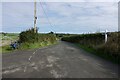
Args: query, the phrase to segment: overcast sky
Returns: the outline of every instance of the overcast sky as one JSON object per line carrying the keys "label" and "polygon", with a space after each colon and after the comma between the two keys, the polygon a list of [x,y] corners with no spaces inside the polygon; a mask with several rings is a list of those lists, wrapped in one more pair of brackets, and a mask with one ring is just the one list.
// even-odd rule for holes
{"label": "overcast sky", "polygon": [[[43,7],[49,19],[49,22],[40,4],[40,2],[37,2],[37,27],[39,28],[39,32],[48,32],[52,31],[62,33],[81,33],[90,32],[103,31],[106,29],[109,31],[117,31],[118,29],[118,3],[116,2],[89,2],[85,1],[87,2],[42,2]],[[34,15],[34,3],[32,2],[3,2],[2,5],[2,31],[7,32],[20,32],[30,28],[33,27]],[[50,24],[51,22],[51,26]]]}

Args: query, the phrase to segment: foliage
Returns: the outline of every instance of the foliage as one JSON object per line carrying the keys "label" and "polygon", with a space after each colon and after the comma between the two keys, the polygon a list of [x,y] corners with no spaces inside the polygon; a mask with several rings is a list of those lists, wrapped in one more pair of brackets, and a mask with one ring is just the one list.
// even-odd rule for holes
{"label": "foliage", "polygon": [[31,28],[31,29],[21,32],[19,38],[20,38],[20,42],[30,42],[34,43],[34,42],[38,41],[38,33],[34,33],[34,28]]}
{"label": "foliage", "polygon": [[5,53],[13,51],[12,47],[11,49],[9,45],[5,45],[7,46],[2,46],[0,47],[0,51],[3,53]]}
{"label": "foliage", "polygon": [[54,32],[50,31],[52,32],[48,33],[49,34],[54,34]]}
{"label": "foliage", "polygon": [[26,42],[31,43],[40,42],[44,42],[42,41],[46,42],[44,41],[48,42],[47,41],[53,42],[56,41],[56,36],[53,34],[42,34],[34,33],[34,29],[32,28],[26,31],[21,32],[20,35],[20,42]]}
{"label": "foliage", "polygon": [[83,45],[92,45],[90,44],[95,45],[97,45],[104,42],[104,35],[103,35],[99,33],[95,34],[87,34],[75,35],[67,37],[63,37],[62,40],[65,41],[71,42],[74,43],[79,43]]}
{"label": "foliage", "polygon": [[[18,42],[20,42],[20,46],[19,46],[18,50],[31,49],[38,48],[50,45],[55,44],[57,41],[56,35],[55,34],[51,34],[47,33],[49,34],[34,33],[34,28],[31,28],[31,29],[24,31],[22,31],[19,35],[19,39]],[[0,51],[1,49],[3,54],[4,53],[13,51],[15,51],[11,49],[9,45],[5,46],[0,47]],[[6,35],[11,37],[12,35],[14,38],[15,34],[13,33],[9,34]],[[18,37],[18,34],[16,34],[17,35]]]}
{"label": "foliage", "polygon": [[53,33],[49,34],[51,33],[46,34],[34,33],[34,28],[31,28],[31,29],[24,31],[20,33],[20,42],[22,42],[21,47],[20,45],[20,49],[28,49],[37,48],[49,45],[56,43],[56,39],[57,40],[55,35]]}
{"label": "foliage", "polygon": [[70,34],[66,33],[68,34],[62,33],[57,33],[55,34],[57,38],[68,37],[68,36],[77,35],[75,34]]}
{"label": "foliage", "polygon": [[119,33],[117,32],[115,33],[110,33],[110,37],[109,35],[108,40],[106,44],[102,44],[104,45],[98,47],[98,50],[101,50],[105,53],[107,53],[113,56],[120,56],[120,51],[119,47],[120,43],[119,42],[120,38],[119,34],[120,36],[120,31]]}
{"label": "foliage", "polygon": [[67,37],[63,37],[62,40],[64,41],[73,42],[71,43],[81,44],[79,45],[84,46],[83,48],[89,51],[91,51],[91,50],[95,52],[96,54],[100,54],[98,55],[106,58],[111,57],[110,59],[111,59],[119,63],[120,63],[118,60],[120,60],[117,58],[120,58],[120,46],[119,48],[120,42],[119,43],[120,39],[120,32],[112,32],[108,34],[108,40],[105,44],[105,40],[104,42],[105,38],[104,35],[100,33],[94,34],[88,34],[76,35]]}

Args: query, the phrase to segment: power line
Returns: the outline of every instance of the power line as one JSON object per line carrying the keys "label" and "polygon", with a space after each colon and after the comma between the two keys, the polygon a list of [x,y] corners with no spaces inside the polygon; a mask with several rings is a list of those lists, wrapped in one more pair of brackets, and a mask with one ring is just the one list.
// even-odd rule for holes
{"label": "power line", "polygon": [[41,2],[40,3],[41,7],[47,19],[49,24],[50,24],[51,27],[53,27],[52,23],[51,23],[49,18]]}

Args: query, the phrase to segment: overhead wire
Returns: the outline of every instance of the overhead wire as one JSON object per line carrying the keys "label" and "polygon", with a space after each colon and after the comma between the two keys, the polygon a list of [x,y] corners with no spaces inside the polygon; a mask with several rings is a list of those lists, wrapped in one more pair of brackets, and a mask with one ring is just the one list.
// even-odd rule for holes
{"label": "overhead wire", "polygon": [[51,27],[54,27],[49,18],[46,12],[44,6],[43,8],[42,2],[39,2],[42,9],[47,19],[47,20]]}

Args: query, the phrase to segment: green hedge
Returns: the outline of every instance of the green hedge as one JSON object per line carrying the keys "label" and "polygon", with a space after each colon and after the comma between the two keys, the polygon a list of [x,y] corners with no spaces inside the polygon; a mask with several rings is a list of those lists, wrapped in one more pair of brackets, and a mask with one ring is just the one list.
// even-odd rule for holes
{"label": "green hedge", "polygon": [[34,29],[32,27],[31,29],[24,31],[20,33],[20,42],[25,43],[26,42],[30,43],[39,42],[47,41],[54,42],[56,41],[56,36],[53,34],[44,34],[34,33]]}
{"label": "green hedge", "polygon": [[79,43],[83,45],[90,45],[88,44],[96,45],[100,44],[104,42],[104,35],[97,33],[99,34],[87,34],[75,35],[68,37],[63,37],[61,40],[70,42],[75,43]]}
{"label": "green hedge", "polygon": [[111,57],[111,59],[112,59],[118,63],[120,63],[120,61],[117,60],[120,60],[120,46],[119,48],[120,42],[119,43],[120,39],[120,32],[111,32],[113,33],[109,33],[108,36],[108,40],[105,44],[105,37],[104,35],[99,33],[97,34],[86,34],[78,35],[67,37],[63,37],[62,40],[65,41],[75,43],[85,47],[85,48],[89,49],[93,49],[96,53],[97,54],[103,55],[105,57]]}
{"label": "green hedge", "polygon": [[34,33],[34,29],[32,27],[31,29],[24,31],[20,33],[20,37],[18,38],[20,38],[20,42],[33,42],[31,43],[38,41],[38,33]]}
{"label": "green hedge", "polygon": [[57,42],[57,40],[55,34],[46,34],[34,33],[34,29],[32,27],[31,29],[21,32],[19,37],[21,38],[19,38],[21,43],[22,43],[20,47],[20,49],[26,49],[37,48],[49,45],[51,45]]}

